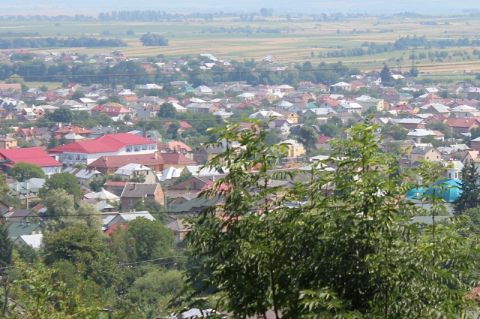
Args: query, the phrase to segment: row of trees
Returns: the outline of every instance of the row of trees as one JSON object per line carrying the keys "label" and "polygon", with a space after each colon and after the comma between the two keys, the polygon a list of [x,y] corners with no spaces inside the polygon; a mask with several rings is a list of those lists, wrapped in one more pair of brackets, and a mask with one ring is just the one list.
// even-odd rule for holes
{"label": "row of trees", "polygon": [[142,84],[154,82],[166,84],[166,90],[170,81],[187,80],[195,86],[202,85],[211,85],[218,83],[237,81],[244,81],[251,85],[266,84],[284,84],[297,85],[299,81],[310,81],[316,83],[333,84],[341,79],[357,73],[358,71],[340,63],[331,64],[323,63],[314,66],[311,62],[306,62],[284,71],[273,71],[270,66],[253,60],[241,62],[233,61],[231,67],[216,66],[209,70],[201,70],[201,61],[192,58],[189,62],[180,72],[172,73],[162,73],[159,68],[155,74],[148,74],[140,63],[132,61],[123,61],[111,66],[99,67],[88,64],[69,65],[61,63],[52,65],[41,61],[33,61],[19,62],[12,64],[0,64],[0,80],[7,80],[16,74],[28,81],[58,81],[62,82],[71,81],[87,85],[97,83],[108,85],[122,85],[132,88],[137,84]]}
{"label": "row of trees", "polygon": [[0,49],[32,48],[78,47],[124,47],[128,45],[125,42],[119,39],[109,39],[86,37],[80,37],[76,38],[72,37],[68,38],[56,38],[50,37],[48,38],[4,38],[0,39]]}

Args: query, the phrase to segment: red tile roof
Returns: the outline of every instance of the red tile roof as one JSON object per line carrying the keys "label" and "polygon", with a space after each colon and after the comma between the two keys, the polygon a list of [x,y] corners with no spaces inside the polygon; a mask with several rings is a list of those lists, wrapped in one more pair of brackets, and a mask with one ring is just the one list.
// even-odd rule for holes
{"label": "red tile roof", "polygon": [[63,145],[48,150],[53,153],[73,152],[74,153],[85,153],[90,154],[115,152],[127,146],[151,144],[156,144],[155,142],[142,136],[128,133],[121,133],[117,134],[109,134],[93,140],[81,141]]}
{"label": "red tile roof", "polygon": [[198,164],[194,161],[188,158],[182,154],[176,153],[163,153],[159,155],[161,155],[166,165],[195,165]]}
{"label": "red tile roof", "polygon": [[[172,151],[177,152],[182,151],[191,152],[192,150],[192,148],[184,143],[180,141],[171,141],[166,143],[166,148]],[[160,148],[160,145],[159,146]]]}
{"label": "red tile roof", "polygon": [[125,165],[134,163],[137,164],[141,164],[148,167],[154,166],[163,165],[164,163],[163,157],[158,153],[156,154],[128,155],[110,156],[103,156],[99,158],[90,164],[89,163],[89,167],[96,168],[109,168],[107,169],[119,168]]}
{"label": "red tile roof", "polygon": [[446,124],[450,127],[463,128],[470,128],[476,125],[476,126],[480,125],[480,121],[478,119],[474,118],[450,118],[446,120]]}
{"label": "red tile roof", "polygon": [[0,90],[3,91],[11,90],[12,91],[21,91],[22,89],[22,87],[20,83],[0,83]]}
{"label": "red tile roof", "polygon": [[33,164],[42,167],[58,167],[63,165],[57,161],[53,158],[48,155],[42,148],[38,147],[32,147],[30,148],[4,149],[0,149],[0,157],[6,160],[13,165],[21,162]]}
{"label": "red tile roof", "polygon": [[111,187],[123,187],[128,183],[124,181],[106,181],[106,184],[105,182],[104,186]]}
{"label": "red tile roof", "polygon": [[122,105],[118,103],[107,103],[102,105],[98,105],[91,110],[93,112],[97,112],[104,113],[110,116],[117,116],[121,114],[131,113],[131,111]]}

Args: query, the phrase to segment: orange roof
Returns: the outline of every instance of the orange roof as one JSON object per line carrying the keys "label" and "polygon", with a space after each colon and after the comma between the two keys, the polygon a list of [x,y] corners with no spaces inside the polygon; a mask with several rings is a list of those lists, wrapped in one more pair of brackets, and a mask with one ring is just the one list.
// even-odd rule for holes
{"label": "orange roof", "polygon": [[173,151],[177,151],[176,152],[180,151],[184,151],[191,152],[192,150],[192,148],[180,141],[171,141],[166,143],[167,148]]}
{"label": "orange roof", "polygon": [[91,130],[81,127],[73,125],[69,125],[60,128],[55,131],[56,134],[67,134],[72,133],[80,135],[85,134],[90,134],[91,132]]}
{"label": "orange roof", "polygon": [[445,121],[445,122],[449,127],[464,128],[471,128],[471,127],[480,125],[480,121],[476,118],[450,118]]}

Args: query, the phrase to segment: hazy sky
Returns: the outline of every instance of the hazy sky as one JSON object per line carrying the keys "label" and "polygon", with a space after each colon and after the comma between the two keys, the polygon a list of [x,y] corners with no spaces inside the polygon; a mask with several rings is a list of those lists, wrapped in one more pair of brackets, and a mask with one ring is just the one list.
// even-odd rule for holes
{"label": "hazy sky", "polygon": [[0,0],[0,15],[6,14],[37,13],[47,14],[70,13],[97,13],[101,11],[124,10],[139,10],[150,9],[177,12],[239,11],[255,11],[262,7],[272,8],[279,12],[299,12],[306,13],[336,12],[385,13],[392,13],[408,11],[429,14],[437,14],[460,13],[466,10],[480,10],[480,0],[345,0],[215,0],[82,0],[78,1],[64,0]]}

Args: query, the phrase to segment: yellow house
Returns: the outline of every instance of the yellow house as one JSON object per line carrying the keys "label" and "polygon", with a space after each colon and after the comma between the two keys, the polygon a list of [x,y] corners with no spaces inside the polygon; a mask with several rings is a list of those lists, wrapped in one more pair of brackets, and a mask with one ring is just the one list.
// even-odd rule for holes
{"label": "yellow house", "polygon": [[9,137],[0,137],[0,149],[8,149],[17,148],[17,140],[13,138]]}
{"label": "yellow house", "polygon": [[287,112],[282,114],[285,120],[291,124],[298,124],[299,122],[299,115],[297,113],[293,112]]}
{"label": "yellow house", "polygon": [[297,158],[302,156],[306,154],[306,151],[303,145],[299,142],[295,140],[291,139],[289,140],[283,141],[282,144],[286,144],[288,147],[288,155],[286,155],[290,158]]}

